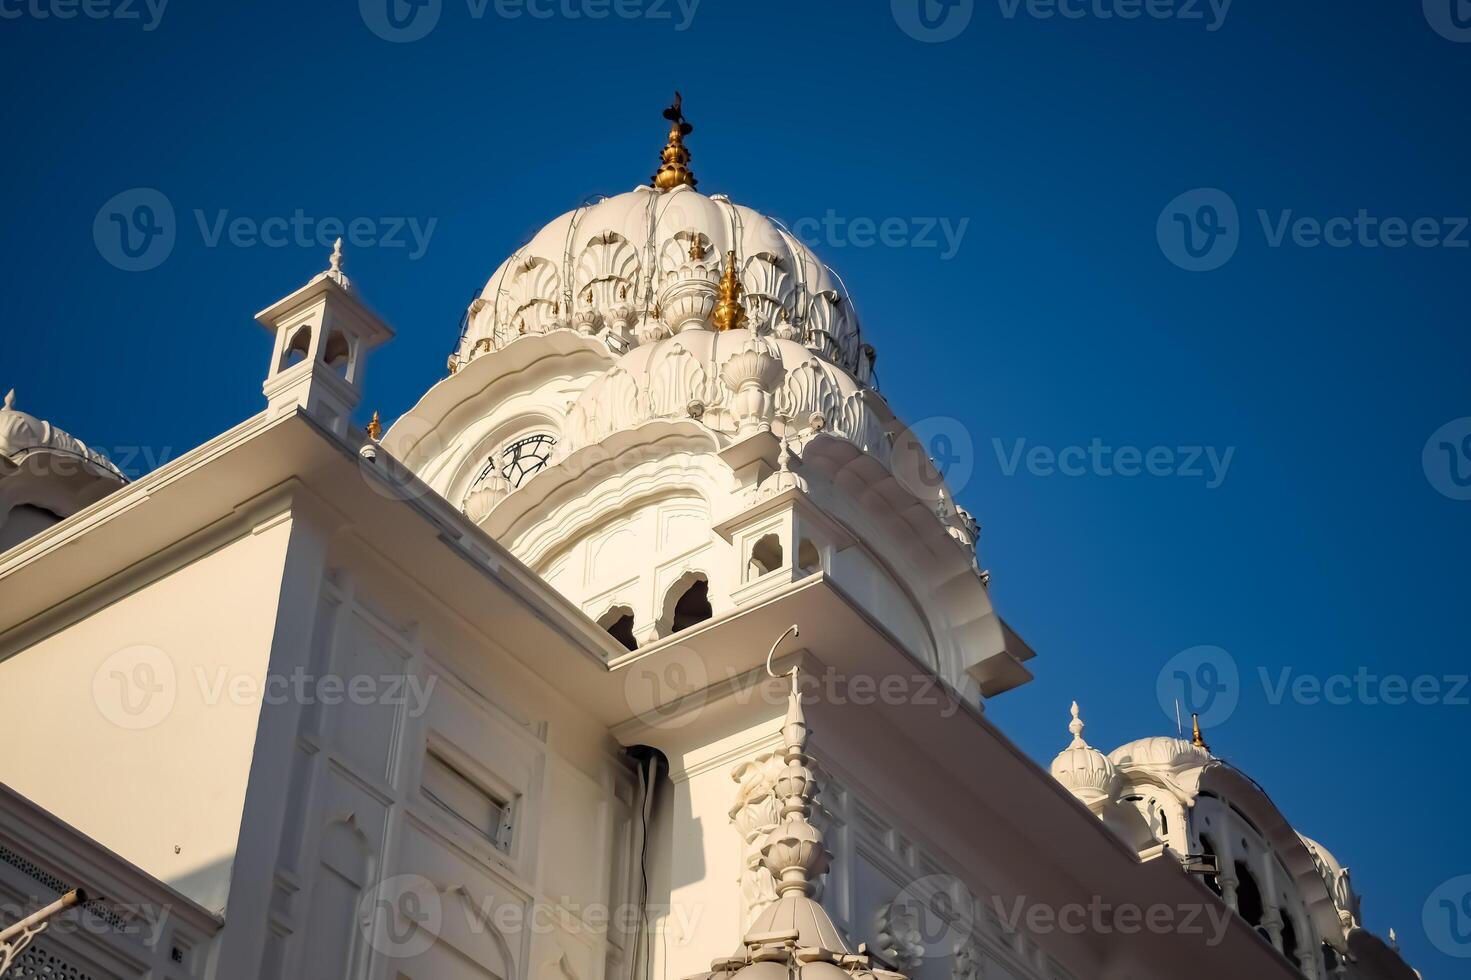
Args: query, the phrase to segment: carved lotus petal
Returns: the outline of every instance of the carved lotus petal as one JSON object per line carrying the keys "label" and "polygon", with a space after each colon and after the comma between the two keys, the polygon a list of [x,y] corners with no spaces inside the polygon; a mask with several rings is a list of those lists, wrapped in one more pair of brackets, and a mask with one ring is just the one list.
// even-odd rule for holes
{"label": "carved lotus petal", "polygon": [[773,391],[783,378],[784,370],[781,361],[763,346],[750,345],[725,361],[721,371],[721,377],[734,392],[753,382],[763,391]]}

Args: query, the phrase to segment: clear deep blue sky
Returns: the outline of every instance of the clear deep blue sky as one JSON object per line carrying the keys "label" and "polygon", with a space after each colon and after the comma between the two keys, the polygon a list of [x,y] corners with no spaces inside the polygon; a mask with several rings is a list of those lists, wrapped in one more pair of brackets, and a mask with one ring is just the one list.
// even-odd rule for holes
{"label": "clear deep blue sky", "polygon": [[[671,0],[672,19],[472,16],[466,0],[444,0],[435,29],[416,43],[390,43],[371,32],[357,2],[170,2],[151,31],[139,20],[37,17],[52,0],[0,0],[0,65],[5,88],[2,387],[16,386],[20,404],[112,452],[135,473],[198,444],[258,410],[269,340],[250,317],[324,267],[322,247],[207,244],[212,224],[240,216],[436,220],[426,249],[349,246],[348,271],[399,334],[370,364],[368,407],[395,418],[441,375],[465,305],[502,259],[540,225],[592,194],[626,191],[653,172],[671,89],[683,89],[700,185],[781,218],[899,219],[912,235],[930,218],[967,223],[956,253],[906,244],[856,246],[849,230],[807,236],[851,286],[894,410],[950,437],[961,501],[978,517],[996,605],[1037,650],[1034,682],[991,703],[992,717],[1044,765],[1066,742],[1067,702],[1078,697],[1097,746],[1171,731],[1155,682],[1172,656],[1201,644],[1222,647],[1240,677],[1208,727],[1215,751],[1257,778],[1292,821],[1351,865],[1373,930],[1398,929],[1409,959],[1432,977],[1465,974],[1425,936],[1420,910],[1438,885],[1471,869],[1465,845],[1467,695],[1444,704],[1466,670],[1471,505],[1436,490],[1421,451],[1441,425],[1471,415],[1466,307],[1471,230],[1459,247],[1273,246],[1259,216],[1434,218],[1443,238],[1471,211],[1466,162],[1471,47],[1434,31],[1418,0],[1237,0],[1221,22],[1202,1],[1203,20],[1035,17],[1003,0],[979,0],[957,38],[927,44],[903,32],[889,3],[701,0],[686,31]],[[1233,450],[1220,486],[1188,476],[1065,475],[1008,459],[1018,447],[1058,450],[1106,445]],[[135,187],[160,190],[176,213],[175,247],[155,269],[126,272],[108,261],[93,231],[105,201]],[[1440,679],[1440,703],[1391,705],[1353,690],[1341,705],[1271,695],[1258,673],[1323,680],[1359,672]],[[1180,269],[1185,221],[1201,236],[1213,218],[1240,238],[1236,254],[1213,272]],[[1161,215],[1175,196],[1202,187],[1224,190],[1240,215],[1201,211],[1199,195]],[[1437,481],[1471,465],[1453,428]]]}

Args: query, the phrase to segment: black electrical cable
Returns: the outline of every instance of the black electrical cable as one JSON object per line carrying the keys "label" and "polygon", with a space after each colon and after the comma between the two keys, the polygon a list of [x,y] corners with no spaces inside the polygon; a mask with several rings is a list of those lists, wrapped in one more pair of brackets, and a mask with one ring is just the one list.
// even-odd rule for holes
{"label": "black electrical cable", "polygon": [[654,790],[653,779],[655,772],[654,755],[644,760],[645,799],[640,809],[640,842],[639,867],[640,872],[639,915],[636,927],[630,967],[630,980],[637,980],[636,974],[645,928],[649,882],[647,864],[648,847],[647,843],[650,806]]}

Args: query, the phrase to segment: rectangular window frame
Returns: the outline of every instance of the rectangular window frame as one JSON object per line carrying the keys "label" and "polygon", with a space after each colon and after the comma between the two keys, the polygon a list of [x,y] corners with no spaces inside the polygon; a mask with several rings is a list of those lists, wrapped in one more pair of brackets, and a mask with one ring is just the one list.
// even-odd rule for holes
{"label": "rectangular window frame", "polygon": [[[486,842],[502,855],[511,856],[514,842],[519,795],[502,791],[466,772],[466,767],[457,763],[441,746],[431,743],[426,747],[419,782],[419,795],[451,821],[453,825],[470,833],[477,839]],[[430,785],[431,770],[435,766],[449,778],[457,780],[468,790],[482,796],[493,806],[499,809],[500,819],[493,831],[483,828],[440,794],[436,794]]]}

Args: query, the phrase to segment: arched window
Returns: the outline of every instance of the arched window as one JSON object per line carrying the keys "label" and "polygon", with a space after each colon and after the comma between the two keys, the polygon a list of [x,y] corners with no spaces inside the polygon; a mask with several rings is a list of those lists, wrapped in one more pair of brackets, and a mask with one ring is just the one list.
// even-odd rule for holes
{"label": "arched window", "polygon": [[1282,953],[1296,966],[1298,962],[1298,940],[1293,917],[1288,910],[1287,900],[1284,895],[1281,910],[1282,921],[1281,932]]}
{"label": "arched window", "polygon": [[638,646],[633,630],[634,626],[634,618],[632,610],[625,606],[615,606],[602,616],[598,622],[606,631],[630,651],[637,650]]}
{"label": "arched window", "polygon": [[291,337],[283,354],[280,369],[284,370],[306,359],[308,355],[311,341],[312,332],[311,327],[305,326],[298,329]]}
{"label": "arched window", "polygon": [[324,360],[327,366],[336,371],[340,375],[346,378],[350,357],[350,348],[346,336],[340,332],[333,332],[329,337],[324,353]]}
{"label": "arched window", "polygon": [[819,552],[811,540],[804,538],[800,543],[798,551],[798,567],[804,574],[810,574],[820,570],[821,564]]}
{"label": "arched window", "polygon": [[60,522],[63,518],[50,510],[39,506],[28,504],[19,504],[10,509],[8,514],[0,513],[0,551],[4,551],[26,539]]}
{"label": "arched window", "polygon": [[689,585],[675,603],[671,628],[674,633],[711,618],[713,613],[708,594],[708,583],[702,576]]}
{"label": "arched window", "polygon": [[1150,818],[1151,828],[1158,840],[1164,841],[1168,838],[1169,828],[1167,813],[1157,800],[1151,799],[1148,803],[1148,811]]}
{"label": "arched window", "polygon": [[1236,895],[1238,912],[1252,927],[1260,927],[1264,912],[1262,897],[1259,887],[1247,864],[1241,861],[1236,861],[1234,866],[1238,882]]}
{"label": "arched window", "polygon": [[[1219,862],[1213,842],[1208,835],[1202,834],[1200,840],[1203,855],[1207,856],[1219,871]],[[1221,896],[1223,893],[1218,874],[1206,874],[1204,878],[1205,883],[1216,895]]]}
{"label": "arched window", "polygon": [[757,578],[781,567],[783,560],[783,552],[779,538],[774,534],[768,534],[759,539],[752,550],[748,568],[748,577],[752,579]]}

